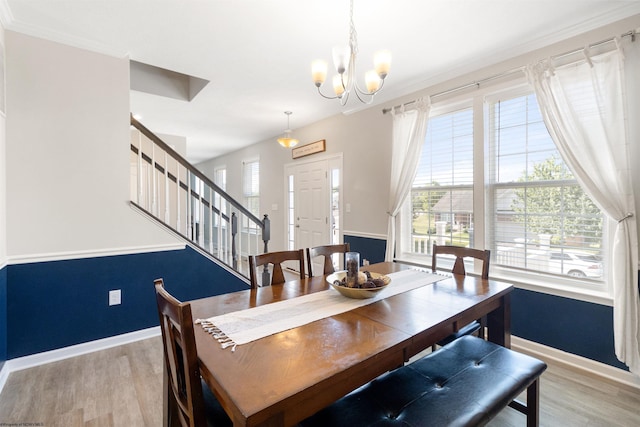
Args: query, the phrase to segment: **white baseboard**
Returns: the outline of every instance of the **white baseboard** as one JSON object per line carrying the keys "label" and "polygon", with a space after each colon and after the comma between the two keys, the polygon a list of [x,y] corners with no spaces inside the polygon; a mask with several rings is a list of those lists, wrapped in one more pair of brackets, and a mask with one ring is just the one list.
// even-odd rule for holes
{"label": "white baseboard", "polygon": [[511,345],[512,349],[525,353],[543,360],[553,361],[569,368],[596,376],[608,381],[612,381],[636,389],[640,391],[640,378],[632,373],[622,369],[586,358],[537,343],[512,336]]}
{"label": "white baseboard", "polygon": [[161,333],[159,325],[155,327],[149,328],[115,336],[80,344],[45,352],[13,359],[6,361],[0,372],[0,392],[1,392],[9,376],[12,372],[61,360],[133,342],[157,336]]}

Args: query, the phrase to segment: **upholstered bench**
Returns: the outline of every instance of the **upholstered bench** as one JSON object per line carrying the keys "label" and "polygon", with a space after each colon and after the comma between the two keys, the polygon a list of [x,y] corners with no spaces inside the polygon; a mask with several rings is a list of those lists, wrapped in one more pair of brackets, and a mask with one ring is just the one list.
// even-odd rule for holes
{"label": "upholstered bench", "polygon": [[[420,359],[381,376],[346,396],[302,422],[301,426],[343,426],[347,427],[362,426],[480,426],[485,424],[507,406],[511,406],[527,415],[527,427],[538,425],[539,377],[546,368],[546,363],[473,336],[465,336]],[[514,400],[523,390],[527,390],[527,406]]]}

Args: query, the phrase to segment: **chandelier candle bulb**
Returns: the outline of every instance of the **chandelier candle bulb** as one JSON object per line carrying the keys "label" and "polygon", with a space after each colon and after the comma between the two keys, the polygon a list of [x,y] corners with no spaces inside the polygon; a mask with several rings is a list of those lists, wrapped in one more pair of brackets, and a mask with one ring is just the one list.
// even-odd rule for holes
{"label": "chandelier candle bulb", "polygon": [[376,70],[369,70],[365,75],[365,77],[366,87],[369,93],[372,93],[378,90],[380,86],[380,79],[379,75]]}
{"label": "chandelier candle bulb", "polygon": [[391,59],[391,53],[387,50],[382,50],[377,52],[374,56],[374,65],[376,72],[381,79],[384,79],[388,74],[390,69]]}
{"label": "chandelier candle bulb", "polygon": [[340,75],[335,75],[333,78],[333,85],[334,91],[337,97],[341,97],[345,90],[345,88],[342,83],[342,79]]}
{"label": "chandelier candle bulb", "polygon": [[326,62],[321,60],[317,60],[312,63],[312,77],[314,82],[317,87],[319,87],[323,84],[326,79],[327,73],[327,69],[328,67]]}
{"label": "chandelier candle bulb", "polygon": [[346,72],[349,66],[350,58],[351,54],[351,50],[349,46],[344,46],[340,47],[333,47],[333,55],[334,65],[338,73],[342,74]]}

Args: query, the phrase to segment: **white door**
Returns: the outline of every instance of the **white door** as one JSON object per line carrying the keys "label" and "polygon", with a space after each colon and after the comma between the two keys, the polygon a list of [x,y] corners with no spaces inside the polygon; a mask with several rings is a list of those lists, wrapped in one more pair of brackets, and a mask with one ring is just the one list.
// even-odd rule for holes
{"label": "white door", "polygon": [[[291,218],[289,219],[290,225],[293,229],[293,249],[303,249],[315,246],[328,244],[332,241],[330,232],[331,226],[330,216],[331,198],[328,171],[328,160],[315,161],[298,165],[290,166],[288,176],[293,176],[293,197],[288,199],[290,203],[293,198],[293,209],[289,210]],[[314,266],[314,270],[321,267]]]}

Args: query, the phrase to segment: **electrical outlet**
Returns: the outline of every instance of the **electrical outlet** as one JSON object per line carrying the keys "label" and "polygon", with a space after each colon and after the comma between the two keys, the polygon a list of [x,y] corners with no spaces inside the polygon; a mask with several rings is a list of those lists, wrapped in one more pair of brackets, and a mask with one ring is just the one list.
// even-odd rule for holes
{"label": "electrical outlet", "polygon": [[119,289],[115,290],[110,290],[109,293],[109,306],[118,305],[122,304],[121,303],[121,291],[122,290]]}
{"label": "electrical outlet", "polygon": [[364,258],[362,262],[363,264],[363,266],[369,265],[370,263],[368,259]]}

